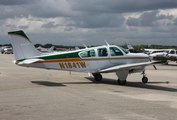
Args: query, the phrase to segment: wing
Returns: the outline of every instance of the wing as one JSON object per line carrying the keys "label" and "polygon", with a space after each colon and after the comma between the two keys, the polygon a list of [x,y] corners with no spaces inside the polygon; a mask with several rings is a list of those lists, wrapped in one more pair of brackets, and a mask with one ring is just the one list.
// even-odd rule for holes
{"label": "wing", "polygon": [[129,64],[119,65],[112,67],[100,70],[99,72],[101,73],[110,72],[114,72],[120,70],[129,70],[143,68],[147,66],[148,65],[156,64],[160,63],[164,63],[166,61],[157,61],[153,62],[149,62],[137,63]]}

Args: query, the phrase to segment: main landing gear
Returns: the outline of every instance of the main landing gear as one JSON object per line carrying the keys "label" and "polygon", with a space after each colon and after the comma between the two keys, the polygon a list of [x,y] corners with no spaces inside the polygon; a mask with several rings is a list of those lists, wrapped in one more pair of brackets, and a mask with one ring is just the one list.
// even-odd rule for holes
{"label": "main landing gear", "polygon": [[[125,80],[127,77],[128,73],[124,72],[121,72],[121,76],[119,71],[119,74],[117,71],[116,73],[119,79],[117,81],[119,85],[125,85],[126,84],[126,80]],[[102,75],[99,73],[94,73],[92,74],[94,77],[96,82],[97,81],[101,81],[102,79]],[[145,71],[142,72],[143,76],[142,81],[143,83],[147,83],[148,82],[148,78],[146,76]],[[123,74],[124,73],[126,74]],[[122,79],[123,79],[123,80],[122,81]]]}
{"label": "main landing gear", "polygon": [[97,74],[92,74],[94,77],[96,81],[101,81],[102,79],[102,75],[99,73],[95,73]]}

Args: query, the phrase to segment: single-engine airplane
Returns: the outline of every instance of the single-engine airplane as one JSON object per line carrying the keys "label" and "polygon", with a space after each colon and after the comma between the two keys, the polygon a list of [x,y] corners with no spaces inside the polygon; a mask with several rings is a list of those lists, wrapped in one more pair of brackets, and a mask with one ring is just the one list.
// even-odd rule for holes
{"label": "single-engine airplane", "polygon": [[25,67],[33,67],[37,68],[54,69],[60,70],[71,71],[85,72],[92,73],[96,81],[101,81],[102,77],[101,73],[104,73],[115,72],[118,77],[118,84],[122,85],[126,84],[126,79],[128,75],[129,74],[133,73],[142,72],[143,76],[142,81],[144,83],[148,83],[148,79],[145,74],[145,67],[148,65],[159,63],[164,61],[156,62],[149,61],[149,56],[145,54],[141,53],[129,53],[128,51],[121,47],[114,45],[110,45],[105,41],[107,45],[89,48],[81,49],[73,51],[63,52],[59,52],[44,54],[37,50],[36,49],[30,40],[22,30],[19,31],[15,31],[9,32],[7,34],[11,36],[11,41],[14,51],[15,58],[14,63],[17,65]]}

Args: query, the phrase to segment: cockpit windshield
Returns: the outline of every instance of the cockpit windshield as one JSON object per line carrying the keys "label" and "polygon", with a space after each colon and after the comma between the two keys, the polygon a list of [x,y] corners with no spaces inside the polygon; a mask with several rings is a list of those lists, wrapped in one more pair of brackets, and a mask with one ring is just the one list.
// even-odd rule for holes
{"label": "cockpit windshield", "polygon": [[118,47],[127,54],[129,53],[127,50],[119,46]]}

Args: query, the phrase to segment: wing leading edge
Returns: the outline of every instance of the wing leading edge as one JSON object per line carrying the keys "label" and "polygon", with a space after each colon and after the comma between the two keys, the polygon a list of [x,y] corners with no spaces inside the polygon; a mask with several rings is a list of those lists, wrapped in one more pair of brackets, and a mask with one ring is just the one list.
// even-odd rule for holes
{"label": "wing leading edge", "polygon": [[119,65],[112,67],[111,67],[104,69],[100,70],[99,73],[114,72],[118,71],[119,70],[128,70],[142,68],[146,67],[148,65],[156,64],[161,63],[165,63],[165,61],[153,61],[155,62],[150,62],[136,63],[131,64]]}

